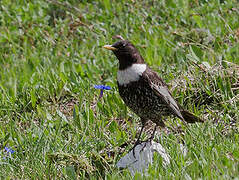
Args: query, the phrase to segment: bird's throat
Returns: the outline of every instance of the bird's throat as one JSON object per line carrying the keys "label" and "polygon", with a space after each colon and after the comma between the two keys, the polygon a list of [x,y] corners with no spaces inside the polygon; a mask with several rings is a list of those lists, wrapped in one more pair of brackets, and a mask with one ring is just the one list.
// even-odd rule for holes
{"label": "bird's throat", "polygon": [[146,64],[135,64],[137,63],[133,64],[125,69],[121,70],[120,68],[117,74],[117,80],[120,86],[121,85],[126,85],[132,82],[139,80],[140,76],[142,76],[143,72],[146,70],[147,66]]}

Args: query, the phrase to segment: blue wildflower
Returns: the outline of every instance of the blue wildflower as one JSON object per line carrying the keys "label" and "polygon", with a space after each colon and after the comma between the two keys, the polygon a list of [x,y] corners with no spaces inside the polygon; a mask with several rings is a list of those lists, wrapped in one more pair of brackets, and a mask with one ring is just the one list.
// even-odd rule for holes
{"label": "blue wildflower", "polygon": [[15,151],[10,148],[6,147],[3,148],[5,149],[7,153],[13,154]]}
{"label": "blue wildflower", "polygon": [[98,89],[107,90],[111,90],[111,87],[110,86],[100,85],[94,85],[94,88]]}
{"label": "blue wildflower", "polygon": [[111,87],[110,86],[100,85],[94,85],[94,88],[102,90],[100,91],[100,95],[99,97],[100,99],[103,95],[103,91],[106,90],[111,90]]}

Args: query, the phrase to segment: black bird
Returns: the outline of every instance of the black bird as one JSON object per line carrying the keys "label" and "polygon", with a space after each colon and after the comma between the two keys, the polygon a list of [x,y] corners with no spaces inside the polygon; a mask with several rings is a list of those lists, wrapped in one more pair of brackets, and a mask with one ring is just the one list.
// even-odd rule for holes
{"label": "black bird", "polygon": [[141,118],[142,126],[139,136],[136,142],[137,145],[140,141],[140,137],[146,122],[150,120],[156,124],[154,131],[150,139],[154,138],[154,134],[157,126],[165,127],[162,117],[173,115],[179,118],[184,122],[191,123],[200,122],[204,122],[202,120],[186,110],[181,107],[174,99],[167,86],[164,82],[158,75],[158,74],[148,67],[143,58],[133,44],[126,40],[120,40],[112,45],[108,45],[102,46],[110,51],[111,49],[119,61],[119,69],[117,75],[117,80],[119,92],[120,96],[128,107]]}

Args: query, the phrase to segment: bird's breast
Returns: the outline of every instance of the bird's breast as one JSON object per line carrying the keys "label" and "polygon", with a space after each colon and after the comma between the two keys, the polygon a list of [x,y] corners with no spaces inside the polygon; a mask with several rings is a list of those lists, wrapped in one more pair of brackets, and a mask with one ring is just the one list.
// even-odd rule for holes
{"label": "bird's breast", "polygon": [[154,93],[148,84],[143,81],[142,82],[140,78],[138,79],[140,80],[129,83],[126,85],[120,85],[118,82],[119,93],[121,97],[127,106],[137,114],[142,117],[142,116],[151,117],[152,115],[156,115],[166,111],[163,109],[167,108],[163,101]]}

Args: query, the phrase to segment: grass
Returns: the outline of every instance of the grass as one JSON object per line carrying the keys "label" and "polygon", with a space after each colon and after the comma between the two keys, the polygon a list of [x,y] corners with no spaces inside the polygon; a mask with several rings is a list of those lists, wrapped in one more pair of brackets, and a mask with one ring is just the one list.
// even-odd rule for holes
{"label": "grass", "polygon": [[[128,179],[133,178],[127,170],[121,171],[114,166],[125,151],[118,147],[126,142],[130,143],[138,130],[138,117],[127,109],[118,94],[116,82],[117,62],[114,56],[101,48],[103,45],[115,42],[111,36],[118,34],[130,40],[137,46],[149,65],[162,76],[165,81],[173,86],[173,82],[179,85],[173,88],[173,95],[188,109],[206,119],[205,124],[194,124],[186,128],[183,136],[172,132],[167,133],[163,131],[156,138],[165,148],[171,157],[171,165],[162,168],[162,160],[158,156],[149,171],[148,179],[199,179],[229,179],[238,178],[239,170],[239,148],[238,121],[239,117],[238,84],[238,69],[228,66],[225,62],[239,64],[239,24],[238,20],[239,10],[239,2],[235,0],[220,0],[208,1],[204,0],[148,1],[78,1],[74,0],[60,1],[55,0],[15,1],[2,0],[0,4],[0,116],[0,177],[4,179],[53,179],[57,178],[66,179],[86,178],[95,179]],[[111,86],[112,90],[105,92],[103,98],[98,101],[99,91],[92,87],[96,84],[103,84]],[[187,156],[183,156],[180,150],[179,139],[183,139],[188,150]],[[176,126],[177,119],[168,118],[167,125],[170,130]],[[206,64],[210,67],[220,67],[211,72],[211,68],[205,72],[198,68]],[[16,151],[11,154],[7,153],[3,147],[8,147]],[[186,83],[186,88],[180,84],[182,76]],[[141,174],[136,174],[135,179],[143,178]],[[206,97],[208,101],[203,101]]]}

